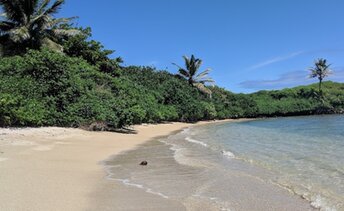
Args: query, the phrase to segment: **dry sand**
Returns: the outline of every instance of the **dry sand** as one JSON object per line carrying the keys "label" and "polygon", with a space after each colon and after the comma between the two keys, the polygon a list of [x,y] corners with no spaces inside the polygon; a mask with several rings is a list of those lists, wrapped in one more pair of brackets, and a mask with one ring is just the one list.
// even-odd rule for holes
{"label": "dry sand", "polygon": [[[73,210],[117,210],[121,207],[130,207],[130,204],[118,204],[117,209],[115,204],[105,204],[101,202],[111,201],[109,193],[118,194],[125,194],[126,189],[118,190],[120,186],[113,181],[107,180],[101,161],[117,153],[132,149],[154,137],[163,136],[190,126],[192,124],[180,123],[171,123],[167,124],[134,126],[138,134],[123,134],[107,132],[90,132],[79,129],[49,127],[41,128],[9,129],[0,129],[0,210],[12,211],[23,210],[61,210],[66,211]],[[179,209],[178,205],[174,206],[172,201],[162,206],[167,206],[171,209]],[[156,204],[161,205],[161,198],[156,198]],[[150,206],[154,206],[154,196],[150,201]],[[158,211],[164,207],[155,207]],[[205,122],[196,124],[205,124]]]}

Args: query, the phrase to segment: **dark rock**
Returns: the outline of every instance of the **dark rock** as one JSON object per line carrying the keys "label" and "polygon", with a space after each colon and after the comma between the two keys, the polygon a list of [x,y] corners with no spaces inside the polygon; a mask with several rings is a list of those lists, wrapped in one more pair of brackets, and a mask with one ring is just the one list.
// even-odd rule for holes
{"label": "dark rock", "polygon": [[147,161],[143,161],[139,164],[143,166],[149,165],[148,164],[148,162]]}

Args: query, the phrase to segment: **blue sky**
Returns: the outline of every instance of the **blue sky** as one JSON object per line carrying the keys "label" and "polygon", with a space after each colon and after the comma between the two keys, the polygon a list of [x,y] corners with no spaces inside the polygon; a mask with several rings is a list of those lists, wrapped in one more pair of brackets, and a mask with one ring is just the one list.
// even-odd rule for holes
{"label": "blue sky", "polygon": [[210,67],[214,71],[210,73],[220,87],[224,87],[234,92],[251,92],[263,89],[277,89],[315,82],[317,80],[307,79],[308,69],[318,57],[326,58],[331,63],[334,73],[329,79],[344,83],[344,1],[340,0],[229,0],[102,0],[95,1],[75,0],[67,0],[59,16],[80,16],[76,23],[80,26],[91,26],[93,30],[93,38],[103,43],[107,48],[116,50],[115,56],[121,56],[124,60],[126,65],[149,65],[175,73],[178,69],[170,63],[183,64],[182,55],[194,54],[204,60],[203,69]]}

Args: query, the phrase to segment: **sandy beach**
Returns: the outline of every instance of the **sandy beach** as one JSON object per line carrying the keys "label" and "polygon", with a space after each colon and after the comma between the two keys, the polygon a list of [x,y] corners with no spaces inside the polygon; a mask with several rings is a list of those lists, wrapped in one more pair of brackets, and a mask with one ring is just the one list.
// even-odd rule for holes
{"label": "sandy beach", "polygon": [[[118,210],[111,206],[101,203],[103,199],[107,199],[108,193],[116,190],[116,183],[106,179],[106,172],[100,162],[115,154],[132,149],[141,144],[156,137],[163,136],[190,126],[204,124],[208,122],[202,122],[197,124],[175,123],[152,125],[145,125],[133,126],[138,134],[125,134],[109,132],[91,132],[79,129],[50,127],[38,128],[10,129],[0,129],[0,210],[101,210]],[[100,208],[96,203],[105,207]],[[158,196],[157,201],[162,201]],[[124,204],[118,206],[128,206]]]}
{"label": "sandy beach", "polygon": [[[137,188],[135,184],[129,184],[111,179],[104,163],[112,158],[130,150],[132,151],[145,144],[150,144],[149,140],[175,133],[187,127],[213,123],[214,121],[193,124],[181,123],[174,123],[151,125],[142,125],[134,126],[135,134],[128,134],[109,132],[92,132],[79,129],[51,127],[15,129],[0,129],[0,210],[12,211],[23,210],[93,210],[220,210],[204,202],[190,200],[185,204],[172,199],[168,199],[163,196],[142,188]],[[296,210],[312,210],[306,201],[283,190],[261,184],[250,184],[250,180],[233,179],[233,187],[239,182],[247,183],[241,187],[248,186],[254,187],[253,197],[261,191],[270,193],[276,196],[267,201],[267,205],[258,201],[257,203],[262,205],[262,210],[271,206],[269,201],[273,199],[277,202],[282,199],[281,211],[292,207]],[[132,164],[134,168],[146,168],[139,165],[140,161],[150,156],[154,164],[154,155],[143,155],[134,159],[135,164]],[[240,192],[239,196],[246,200],[245,195],[251,192],[249,187],[246,191]],[[242,120],[224,120],[228,121],[244,121]],[[234,191],[230,193],[236,195]],[[280,207],[279,203],[275,206]],[[256,206],[253,202],[252,206]]]}

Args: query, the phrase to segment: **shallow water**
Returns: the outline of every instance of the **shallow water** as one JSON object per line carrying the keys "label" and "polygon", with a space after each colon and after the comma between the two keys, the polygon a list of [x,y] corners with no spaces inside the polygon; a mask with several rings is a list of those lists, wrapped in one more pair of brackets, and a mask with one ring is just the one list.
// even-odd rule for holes
{"label": "shallow water", "polygon": [[214,146],[222,148],[231,152],[238,158],[252,163],[257,166],[265,168],[274,173],[275,177],[272,181],[295,192],[310,201],[314,207],[320,208],[324,210],[344,210],[344,115],[330,115],[328,116],[294,117],[290,118],[280,118],[212,126],[207,127],[193,135],[194,138],[201,141],[214,143]]}
{"label": "shallow water", "polygon": [[[124,153],[105,162],[111,178],[117,180],[124,185],[141,189],[150,194],[154,194],[166,199],[177,201],[189,210],[197,210],[200,206],[207,210],[312,210],[312,207],[324,210],[344,210],[344,120],[344,116],[336,115],[323,116],[281,118],[232,123],[225,123],[194,127],[168,137],[149,142],[135,150]],[[137,165],[141,160],[146,160],[150,163],[144,167]]]}

